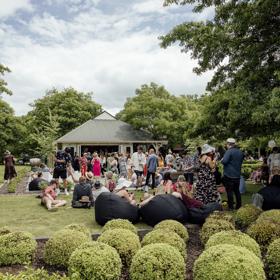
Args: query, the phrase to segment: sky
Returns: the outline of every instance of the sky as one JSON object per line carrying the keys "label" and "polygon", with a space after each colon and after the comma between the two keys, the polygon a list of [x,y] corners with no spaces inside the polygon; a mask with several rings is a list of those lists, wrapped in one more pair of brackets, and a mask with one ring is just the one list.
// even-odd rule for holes
{"label": "sky", "polygon": [[113,115],[121,110],[127,98],[135,96],[135,90],[143,84],[154,82],[165,87],[169,92],[176,95],[185,94],[202,94],[212,75],[211,71],[198,77],[192,70],[196,66],[197,62],[191,58],[190,54],[182,53],[179,46],[175,45],[166,49],[160,48],[158,37],[165,34],[178,24],[187,21],[207,20],[213,17],[213,9],[207,9],[199,14],[192,13],[192,6],[175,6],[163,7],[163,0],[0,0],[0,63],[9,67],[12,72],[5,75],[5,79],[8,83],[8,88],[13,91],[13,95],[3,97],[15,110],[16,115],[22,115],[31,110],[30,104],[36,99],[40,98],[50,89],[54,87],[62,89],[70,86],[80,91],[93,93],[93,99]]}

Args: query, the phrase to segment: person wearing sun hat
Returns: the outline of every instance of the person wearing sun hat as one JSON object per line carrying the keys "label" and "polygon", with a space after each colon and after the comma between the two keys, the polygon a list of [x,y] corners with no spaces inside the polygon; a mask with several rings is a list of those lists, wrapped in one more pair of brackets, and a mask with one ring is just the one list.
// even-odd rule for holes
{"label": "person wearing sun hat", "polygon": [[124,178],[120,178],[118,181],[118,183],[114,191],[116,195],[117,195],[127,200],[130,204],[135,205],[136,205],[136,200],[135,202],[134,194],[129,194],[127,190],[127,189],[131,184],[132,183]]}
{"label": "person wearing sun hat", "polygon": [[206,204],[215,202],[220,203],[221,199],[220,195],[217,189],[215,176],[214,173],[216,168],[215,153],[215,148],[207,144],[203,144],[201,154],[199,160],[199,165],[197,175],[197,181],[194,193],[194,198],[199,201],[206,205]]}
{"label": "person wearing sun hat", "polygon": [[241,173],[241,167],[244,159],[244,155],[242,151],[236,146],[236,140],[233,138],[228,138],[226,143],[227,149],[221,162],[224,165],[223,184],[227,192],[228,206],[229,210],[234,210],[234,201],[233,194],[235,195],[236,201],[236,209],[238,209],[242,206],[241,195],[239,189]]}

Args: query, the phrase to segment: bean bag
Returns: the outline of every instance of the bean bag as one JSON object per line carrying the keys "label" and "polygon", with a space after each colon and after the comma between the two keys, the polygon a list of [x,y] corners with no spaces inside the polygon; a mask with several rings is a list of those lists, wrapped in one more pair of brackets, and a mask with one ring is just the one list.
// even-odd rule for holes
{"label": "bean bag", "polygon": [[189,215],[189,222],[195,224],[202,224],[204,223],[206,218],[213,212],[217,210],[222,210],[221,205],[218,203],[214,202],[203,206],[204,207],[198,208],[190,208],[188,209]]}
{"label": "bean bag", "polygon": [[132,205],[124,199],[111,192],[105,192],[100,194],[97,198],[95,202],[95,219],[98,224],[103,225],[107,222],[113,219],[126,219],[136,224],[139,220],[138,207]]}
{"label": "bean bag", "polygon": [[263,198],[263,203],[262,208],[263,210],[280,209],[280,187],[278,186],[268,186],[263,188],[258,192]]}
{"label": "bean bag", "polygon": [[188,220],[188,212],[182,201],[174,196],[169,194],[160,194],[162,195],[157,195],[146,204],[142,207],[139,210],[140,215],[145,223],[151,226],[153,226],[162,221],[162,220],[171,219],[183,222]]}

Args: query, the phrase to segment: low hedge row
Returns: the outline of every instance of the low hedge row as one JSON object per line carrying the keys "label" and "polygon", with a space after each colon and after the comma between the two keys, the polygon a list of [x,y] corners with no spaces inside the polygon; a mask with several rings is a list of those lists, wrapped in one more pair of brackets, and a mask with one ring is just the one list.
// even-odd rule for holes
{"label": "low hedge row", "polygon": [[15,193],[16,191],[17,186],[26,175],[27,173],[27,169],[23,168],[24,169],[20,169],[17,173],[17,177],[13,178],[8,185],[7,189],[9,193]]}

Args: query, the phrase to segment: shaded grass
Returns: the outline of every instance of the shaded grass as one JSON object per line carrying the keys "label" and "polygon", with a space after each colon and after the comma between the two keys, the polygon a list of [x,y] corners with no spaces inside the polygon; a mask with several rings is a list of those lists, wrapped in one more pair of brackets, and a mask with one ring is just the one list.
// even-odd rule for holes
{"label": "shaded grass", "polygon": [[[48,212],[45,208],[40,205],[40,199],[35,198],[34,195],[2,195],[0,198],[0,227],[7,226],[13,230],[22,230],[30,232],[37,237],[49,237],[56,231],[61,229],[65,226],[72,223],[83,223],[90,229],[91,233],[96,233],[100,232],[101,228],[96,222],[94,218],[94,209],[75,209],[71,208],[71,195],[67,197],[65,196],[59,196],[62,198],[67,200],[68,204],[64,207],[60,208],[58,212]],[[260,185],[247,184],[247,193],[241,196],[243,205],[251,202],[251,196],[260,189]],[[144,192],[138,191],[135,193],[137,201],[142,197],[143,193]],[[149,228],[146,224],[142,223],[136,224],[137,228]],[[223,195],[223,199],[226,199],[226,195]]]}

